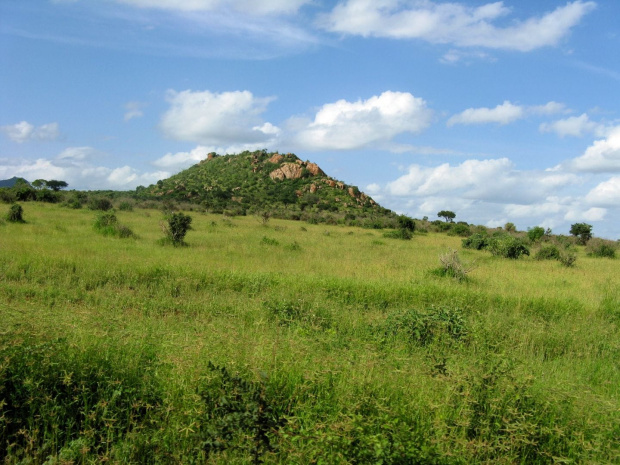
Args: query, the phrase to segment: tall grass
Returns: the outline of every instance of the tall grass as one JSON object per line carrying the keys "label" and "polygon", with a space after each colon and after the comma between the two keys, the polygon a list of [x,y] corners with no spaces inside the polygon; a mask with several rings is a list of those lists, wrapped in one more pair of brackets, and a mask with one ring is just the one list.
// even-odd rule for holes
{"label": "tall grass", "polygon": [[252,217],[227,218],[194,213],[186,248],[159,246],[161,213],[151,210],[118,211],[117,217],[139,237],[131,241],[98,234],[92,229],[92,212],[49,205],[27,205],[27,224],[4,224],[0,238],[0,456],[7,463],[83,463],[108,461],[118,463],[613,463],[620,460],[617,438],[620,434],[620,278],[616,261],[591,258],[581,249],[574,269],[529,257],[510,261],[472,250],[459,251],[464,260],[477,262],[467,281],[438,278],[431,273],[443,251],[460,245],[460,239],[439,234],[414,235],[411,241],[386,241],[378,231],[295,223],[272,219],[265,226]]}

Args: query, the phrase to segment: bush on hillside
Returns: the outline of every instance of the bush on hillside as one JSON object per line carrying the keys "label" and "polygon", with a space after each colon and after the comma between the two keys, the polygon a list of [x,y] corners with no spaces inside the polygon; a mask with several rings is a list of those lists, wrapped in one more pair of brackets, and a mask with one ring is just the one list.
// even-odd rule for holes
{"label": "bush on hillside", "polygon": [[522,239],[517,238],[508,234],[501,234],[492,237],[489,244],[488,249],[493,255],[511,259],[517,259],[524,255],[530,255],[530,251],[524,243]]}
{"label": "bush on hillside", "polygon": [[383,234],[383,237],[390,238],[394,239],[409,240],[412,238],[412,232],[407,229],[402,228],[397,230],[392,231],[388,231]]}
{"label": "bush on hillside", "polygon": [[616,250],[617,246],[613,242],[600,239],[593,239],[588,242],[586,249],[589,256],[600,258],[615,258],[616,254]]}
{"label": "bush on hillside", "polygon": [[130,228],[125,225],[119,223],[117,217],[113,212],[102,212],[97,217],[94,224],[94,229],[102,234],[106,236],[115,236],[121,238],[135,238],[136,236]]}
{"label": "bush on hillside", "polygon": [[541,226],[537,226],[532,228],[528,228],[527,234],[528,238],[532,243],[540,241],[544,236],[545,232],[544,228],[540,227]]}
{"label": "bush on hillside", "polygon": [[91,198],[88,204],[88,208],[92,210],[107,211],[113,209],[113,204],[108,198]]}
{"label": "bush on hillside", "polygon": [[490,240],[489,236],[485,233],[476,233],[467,238],[462,240],[462,244],[463,248],[478,250],[482,250],[487,248],[489,246]]}
{"label": "bush on hillside", "polygon": [[553,245],[545,245],[539,249],[536,253],[534,258],[537,260],[559,260],[561,256],[561,253],[557,246]]}

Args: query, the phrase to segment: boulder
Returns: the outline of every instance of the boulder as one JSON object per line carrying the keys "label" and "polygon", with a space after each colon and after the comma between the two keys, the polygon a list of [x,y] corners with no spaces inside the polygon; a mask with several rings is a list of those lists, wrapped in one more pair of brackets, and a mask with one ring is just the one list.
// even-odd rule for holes
{"label": "boulder", "polygon": [[282,163],[281,167],[271,172],[269,176],[274,180],[294,179],[298,179],[302,176],[303,168],[295,163]]}
{"label": "boulder", "polygon": [[284,156],[280,154],[274,154],[272,157],[267,160],[269,162],[275,164],[279,164],[284,158]]}

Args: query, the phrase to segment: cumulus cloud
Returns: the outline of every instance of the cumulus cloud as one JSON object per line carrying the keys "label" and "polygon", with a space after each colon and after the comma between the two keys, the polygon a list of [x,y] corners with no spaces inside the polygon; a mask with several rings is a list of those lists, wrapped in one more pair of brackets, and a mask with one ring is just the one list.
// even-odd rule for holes
{"label": "cumulus cloud", "polygon": [[409,93],[387,91],[378,96],[374,96],[366,100],[358,100],[354,102],[343,100],[323,105],[312,121],[292,118],[288,123],[289,129],[294,133],[293,138],[295,146],[307,150],[345,150],[358,149],[388,142],[401,133],[419,133],[430,125],[433,115],[423,99],[415,97]]}
{"label": "cumulus cloud", "polygon": [[603,127],[601,124],[593,122],[589,118],[585,113],[579,116],[575,116],[559,120],[549,123],[542,123],[539,128],[541,132],[552,132],[563,138],[567,136],[577,137],[581,137],[588,133],[600,133]]}
{"label": "cumulus cloud", "polygon": [[545,171],[525,171],[517,170],[512,162],[506,158],[484,160],[468,160],[454,167],[447,163],[434,167],[425,167],[418,165],[411,165],[406,174],[387,184],[386,191],[389,195],[418,197],[435,196],[448,196],[479,201],[529,204],[549,195],[557,189],[578,182],[575,174]]}
{"label": "cumulus cloud", "polygon": [[570,161],[564,165],[566,169],[588,172],[599,173],[606,172],[615,173],[620,172],[620,125],[610,129],[607,137],[603,139],[595,141],[590,147],[588,147],[583,155]]}
{"label": "cumulus cloud", "polygon": [[22,121],[13,125],[0,126],[0,132],[4,133],[8,138],[15,142],[20,143],[28,141],[51,141],[56,140],[59,136],[59,127],[58,123],[51,123],[42,125],[37,127],[25,121]]}
{"label": "cumulus cloud", "polygon": [[504,27],[496,25],[498,21],[507,18],[512,11],[501,2],[490,3],[475,7],[471,7],[457,2],[441,3],[428,0],[421,1],[405,0],[346,0],[338,4],[329,14],[324,16],[320,23],[322,27],[329,31],[366,37],[384,37],[396,39],[419,39],[434,43],[449,44],[460,47],[482,47],[494,49],[505,49],[526,52],[542,47],[556,45],[569,34],[570,30],[579,23],[586,14],[595,8],[595,2],[578,0],[571,2],[541,16],[529,18],[523,21],[513,20],[509,26]]}
{"label": "cumulus cloud", "polygon": [[504,103],[493,108],[470,108],[457,115],[452,116],[447,122],[448,127],[457,124],[462,124],[466,125],[495,123],[505,125],[513,122],[525,116],[525,109],[521,106],[515,105],[506,100]]}
{"label": "cumulus cloud", "polygon": [[620,206],[620,176],[614,176],[608,180],[600,183],[586,195],[586,200],[589,204],[601,207],[616,207]]}
{"label": "cumulus cloud", "polygon": [[270,124],[263,122],[260,115],[264,112],[273,98],[258,98],[248,91],[240,91],[217,93],[212,93],[208,91],[196,92],[189,90],[178,92],[171,90],[166,97],[171,106],[161,119],[160,127],[166,136],[178,140],[188,141],[211,145],[229,145],[239,143],[244,144],[266,142],[277,133],[277,128]]}

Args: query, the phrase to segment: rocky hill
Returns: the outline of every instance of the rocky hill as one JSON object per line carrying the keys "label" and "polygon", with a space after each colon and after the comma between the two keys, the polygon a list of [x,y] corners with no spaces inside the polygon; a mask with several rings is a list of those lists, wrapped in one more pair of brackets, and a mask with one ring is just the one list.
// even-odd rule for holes
{"label": "rocky hill", "polygon": [[339,214],[351,217],[366,217],[375,216],[394,217],[393,213],[377,204],[373,199],[354,186],[346,184],[327,175],[317,164],[302,160],[293,154],[269,153],[265,151],[246,152],[235,155],[218,155],[214,153],[206,154],[206,158],[197,164],[171,177],[146,188],[138,188],[137,196],[144,198],[168,199],[199,204],[208,210],[216,212],[228,210],[249,212],[266,211],[287,211],[288,215],[306,213]]}

